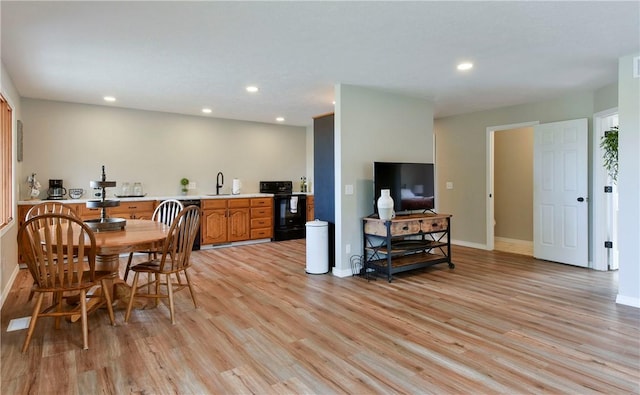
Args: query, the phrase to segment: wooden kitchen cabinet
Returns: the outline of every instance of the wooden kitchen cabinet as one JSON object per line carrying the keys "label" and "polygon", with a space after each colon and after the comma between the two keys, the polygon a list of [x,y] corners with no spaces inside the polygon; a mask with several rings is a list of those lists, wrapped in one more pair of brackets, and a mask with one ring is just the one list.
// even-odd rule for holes
{"label": "wooden kitchen cabinet", "polygon": [[202,244],[215,244],[224,243],[228,241],[227,222],[227,199],[206,199],[201,202],[202,213],[201,228],[201,240]]}
{"label": "wooden kitchen cabinet", "polygon": [[201,203],[202,213],[201,233],[202,237],[202,244],[218,244],[266,238],[271,238],[273,234],[273,198],[240,198],[218,199],[203,199]]}
{"label": "wooden kitchen cabinet", "polygon": [[251,206],[250,217],[251,221],[250,226],[250,239],[252,240],[269,238],[273,238],[273,213],[274,207],[273,198],[252,198],[250,205]]}
{"label": "wooden kitchen cabinet", "polygon": [[315,219],[314,216],[314,196],[309,194],[306,198],[306,217],[307,221],[312,221]]}
{"label": "wooden kitchen cabinet", "polygon": [[[33,203],[25,204],[18,204],[18,225],[21,226],[25,221],[26,215],[29,210],[34,206],[41,203],[50,202],[54,201],[47,201],[43,200],[41,201],[33,201]],[[81,208],[85,204],[77,203],[63,203],[67,206],[73,208],[76,214],[80,215]]]}
{"label": "wooden kitchen cabinet", "polygon": [[202,212],[202,223],[201,227],[202,239],[202,244],[217,244],[236,241],[248,240],[250,237],[250,199],[239,198],[235,199],[206,199],[201,202]]}
{"label": "wooden kitchen cabinet", "polygon": [[[112,207],[107,208],[106,213],[108,218],[140,219],[151,219],[156,203],[153,199],[148,201],[132,201],[120,202],[120,206]],[[84,220],[100,218],[101,212],[101,208],[89,208],[85,205],[81,203],[78,215]]]}
{"label": "wooden kitchen cabinet", "polygon": [[240,198],[236,198],[232,199],[228,199],[228,232],[228,242],[238,241],[249,240],[250,236],[250,199]]}

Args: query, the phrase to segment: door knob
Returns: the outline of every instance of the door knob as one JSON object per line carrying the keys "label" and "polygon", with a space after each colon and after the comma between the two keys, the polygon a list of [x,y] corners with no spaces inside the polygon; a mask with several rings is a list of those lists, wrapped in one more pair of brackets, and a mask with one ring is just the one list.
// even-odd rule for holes
{"label": "door knob", "polygon": [[582,197],[578,197],[577,200],[579,202],[583,202],[585,199]]}

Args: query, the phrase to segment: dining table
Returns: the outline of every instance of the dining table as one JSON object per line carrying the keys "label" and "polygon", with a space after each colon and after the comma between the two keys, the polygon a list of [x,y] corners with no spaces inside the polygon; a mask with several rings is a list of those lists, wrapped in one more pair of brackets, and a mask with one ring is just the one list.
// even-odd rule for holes
{"label": "dining table", "polygon": [[[102,231],[94,232],[96,243],[96,271],[110,271],[113,275],[111,280],[112,298],[116,305],[121,301],[125,307],[130,295],[130,287],[120,276],[120,255],[137,251],[156,250],[161,248],[169,232],[170,226],[157,221],[138,219],[127,219],[124,229],[120,230]],[[80,318],[80,315],[71,317],[72,322]],[[88,303],[88,307],[97,300],[93,298]]]}
{"label": "dining table", "polygon": [[96,270],[105,270],[112,271],[116,276],[119,272],[120,258],[121,254],[144,250],[157,249],[161,247],[168,234],[170,227],[158,221],[139,219],[127,219],[124,230],[106,231],[94,232],[96,243]]}

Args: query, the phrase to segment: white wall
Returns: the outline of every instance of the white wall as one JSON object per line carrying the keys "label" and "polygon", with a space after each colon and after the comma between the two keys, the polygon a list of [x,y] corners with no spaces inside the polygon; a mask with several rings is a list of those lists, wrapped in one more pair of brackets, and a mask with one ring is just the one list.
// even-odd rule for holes
{"label": "white wall", "polygon": [[[0,234],[0,307],[4,302],[14,278],[18,271],[17,258],[17,222],[15,221],[3,228]],[[0,91],[13,110],[13,137],[14,145],[13,149],[14,155],[14,177],[18,174],[20,165],[16,160],[16,121],[21,119],[21,111],[20,98],[14,86],[11,78],[6,71],[5,67],[0,58]],[[14,188],[14,213],[18,209],[16,204],[18,195],[17,188]]]}
{"label": "white wall", "polygon": [[[48,179],[62,178],[66,188],[77,187],[88,189],[89,181],[100,179],[102,165],[106,165],[107,179],[119,182],[142,182],[148,196],[166,196],[179,195],[181,178],[186,177],[198,187],[189,194],[215,193],[216,173],[223,171],[225,179],[223,192],[229,194],[233,177],[241,180],[243,193],[258,192],[260,180],[290,180],[296,183],[307,173],[306,152],[306,128],[298,127],[125,109],[110,107],[28,99],[23,99],[24,161],[19,179],[23,180],[34,171],[43,186],[41,197],[45,198]],[[25,190],[25,183],[21,182],[21,187]]]}
{"label": "white wall", "polygon": [[617,302],[624,304],[640,307],[640,154],[640,78],[634,78],[632,70],[633,58],[640,54],[622,57],[619,61],[619,87],[618,91],[619,131],[619,172],[617,185],[619,193],[619,226],[618,231],[619,239],[619,284]]}
{"label": "white wall", "polygon": [[[373,169],[373,161],[424,162],[433,162],[433,103],[425,100],[402,96],[351,85],[337,85],[335,90],[336,94],[335,118],[336,198],[336,256],[334,274],[342,276],[351,275],[350,257],[362,254],[362,218],[374,212]],[[351,195],[344,194],[346,185],[352,185],[355,192]],[[346,252],[346,245],[350,245],[350,253]]]}

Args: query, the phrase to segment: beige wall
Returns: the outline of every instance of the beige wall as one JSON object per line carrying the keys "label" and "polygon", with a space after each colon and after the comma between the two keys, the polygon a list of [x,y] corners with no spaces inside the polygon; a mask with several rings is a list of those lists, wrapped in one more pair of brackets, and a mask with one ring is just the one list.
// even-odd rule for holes
{"label": "beige wall", "polygon": [[494,199],[495,237],[529,241],[533,241],[533,128],[522,128],[494,132]]}
{"label": "beige wall", "polygon": [[619,226],[618,230],[619,252],[619,288],[617,302],[640,307],[640,154],[640,78],[633,77],[633,58],[640,56],[640,52],[619,59],[619,174],[617,183],[619,194]]}
{"label": "beige wall", "polygon": [[[433,102],[350,85],[337,85],[336,90],[335,134],[336,148],[336,267],[334,272],[338,275],[351,275],[350,257],[362,254],[362,218],[373,213],[373,161],[433,162]],[[353,185],[354,195],[345,195],[345,185]],[[347,245],[350,245],[350,252],[346,253]]]}
{"label": "beige wall", "polygon": [[[35,172],[43,187],[51,177],[63,179],[66,188],[75,187],[87,189],[90,181],[99,179],[102,165],[106,165],[107,179],[119,182],[142,182],[146,193],[152,196],[171,196],[180,194],[180,179],[185,177],[198,186],[190,194],[203,194],[215,192],[216,173],[221,170],[225,177],[223,192],[230,193],[232,178],[240,178],[243,192],[258,192],[260,180],[289,180],[297,182],[306,174],[306,128],[298,127],[125,109],[110,107],[27,99],[23,99],[24,160],[19,180],[25,179],[29,173]],[[40,197],[47,197],[45,187]]]}
{"label": "beige wall", "polygon": [[[437,195],[438,211],[452,214],[452,237],[456,243],[482,248],[486,247],[487,239],[486,230],[487,222],[486,213],[487,189],[486,185],[487,171],[487,127],[538,121],[544,123],[583,118],[591,119],[594,113],[595,105],[611,108],[618,106],[606,89],[595,92],[579,92],[563,96],[553,100],[507,107],[491,110],[436,119],[434,125],[436,140]],[[449,181],[453,183],[454,189],[446,189],[444,184]],[[589,121],[589,141],[592,141],[592,127]],[[591,152],[589,156],[591,163]]]}

